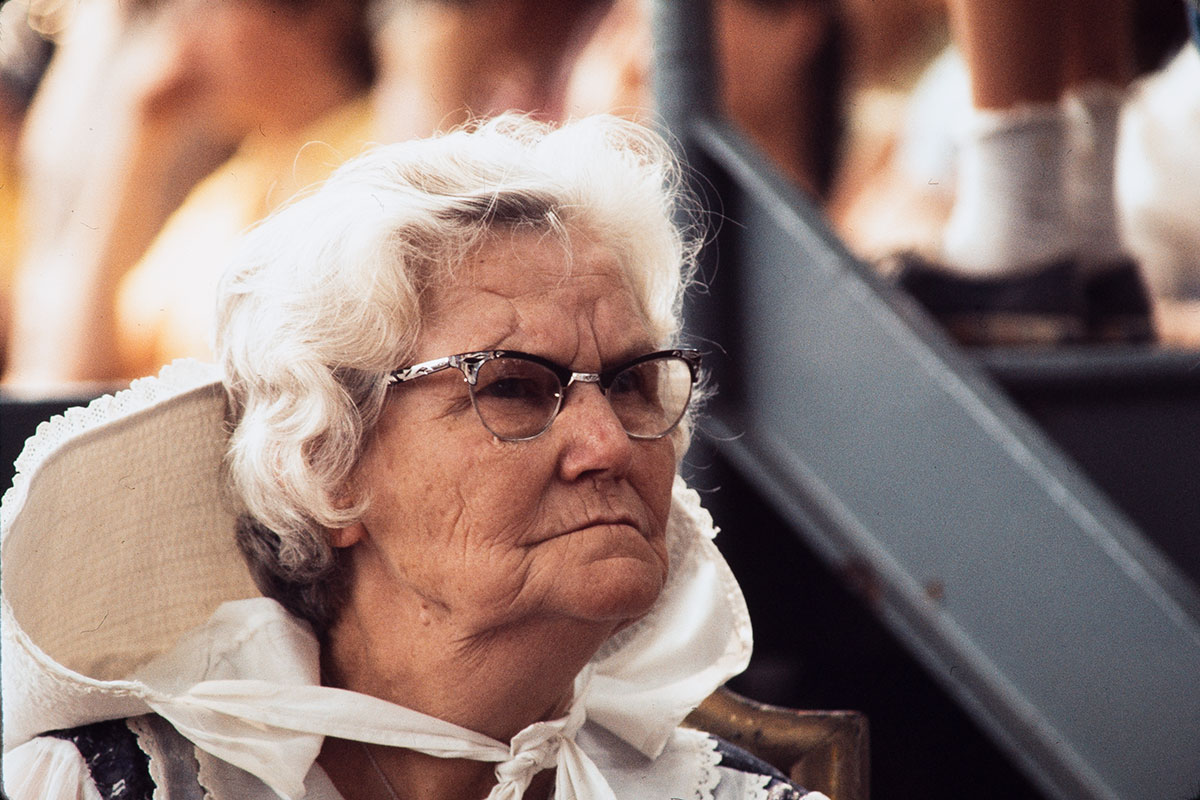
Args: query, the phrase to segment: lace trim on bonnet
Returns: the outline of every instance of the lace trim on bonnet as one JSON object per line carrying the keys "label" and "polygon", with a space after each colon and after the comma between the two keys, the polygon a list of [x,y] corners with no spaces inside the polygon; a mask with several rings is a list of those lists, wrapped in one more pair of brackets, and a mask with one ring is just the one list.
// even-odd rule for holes
{"label": "lace trim on bonnet", "polygon": [[162,369],[157,377],[147,377],[134,380],[129,388],[93,399],[87,406],[76,406],[39,424],[33,436],[28,439],[14,464],[16,475],[0,501],[0,527],[7,531],[13,518],[24,504],[30,474],[64,443],[87,431],[146,409],[165,399],[220,380],[222,376],[217,366],[190,359],[178,359]]}
{"label": "lace trim on bonnet", "polygon": [[[694,794],[695,800],[712,800],[721,776],[717,768],[721,758],[717,748],[717,741],[709,735],[693,738],[696,748],[696,761],[700,766],[696,789]],[[764,791],[762,800],[766,800]]]}

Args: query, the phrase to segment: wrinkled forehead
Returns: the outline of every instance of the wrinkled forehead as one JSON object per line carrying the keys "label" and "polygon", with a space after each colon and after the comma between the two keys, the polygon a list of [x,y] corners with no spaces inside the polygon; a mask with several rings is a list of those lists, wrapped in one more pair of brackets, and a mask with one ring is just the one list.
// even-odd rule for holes
{"label": "wrinkled forehead", "polygon": [[598,299],[619,296],[633,301],[640,310],[645,306],[628,255],[581,228],[558,228],[523,226],[519,228],[498,228],[491,231],[479,244],[463,253],[462,257],[426,289],[425,312],[436,315],[468,294],[493,294],[499,297],[531,297],[591,293]]}
{"label": "wrinkled forehead", "polygon": [[556,339],[560,350],[571,336],[592,336],[607,347],[621,348],[655,344],[648,321],[644,303],[627,268],[610,248],[582,234],[565,238],[552,231],[521,230],[494,235],[466,256],[447,281],[430,289],[425,298],[421,336],[424,345],[461,343],[464,347],[519,347],[514,338],[526,344]]}

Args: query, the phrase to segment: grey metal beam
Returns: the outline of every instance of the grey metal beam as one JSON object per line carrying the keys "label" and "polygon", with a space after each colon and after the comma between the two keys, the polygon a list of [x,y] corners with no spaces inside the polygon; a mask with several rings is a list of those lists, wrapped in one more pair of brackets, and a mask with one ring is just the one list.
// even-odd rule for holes
{"label": "grey metal beam", "polygon": [[652,26],[654,46],[651,79],[657,114],[667,133],[677,135],[677,143],[684,144],[688,120],[710,116],[716,109],[717,81],[713,54],[711,22],[711,0],[656,0],[652,4]]}
{"label": "grey metal beam", "polygon": [[895,298],[845,252],[802,201],[756,176],[753,159],[726,130],[698,124],[697,141],[725,173],[717,182],[739,188],[723,197],[738,217],[724,238],[721,267],[734,279],[713,291],[730,293],[722,325],[737,325],[738,406],[715,408],[726,429],[716,446],[760,465],[780,503],[804,505],[831,558],[868,566],[880,591],[879,612],[1049,793],[1064,798],[1191,797],[1200,787],[1200,607],[1194,591],[1095,489],[916,311]]}
{"label": "grey metal beam", "polygon": [[[732,458],[828,560],[867,569],[874,579],[878,612],[924,663],[1047,793],[1058,798],[1191,798],[1200,790],[1200,603],[1195,590],[913,305],[891,291],[845,250],[805,199],[783,183],[742,140],[687,97],[707,82],[694,80],[678,90],[663,86],[673,105],[672,130],[721,194],[720,253],[709,296],[693,309],[693,329],[721,339],[729,358],[715,359],[722,393],[713,407],[712,443]],[[697,25],[688,2],[659,2],[659,25]],[[705,41],[705,35],[673,33],[673,41]]]}

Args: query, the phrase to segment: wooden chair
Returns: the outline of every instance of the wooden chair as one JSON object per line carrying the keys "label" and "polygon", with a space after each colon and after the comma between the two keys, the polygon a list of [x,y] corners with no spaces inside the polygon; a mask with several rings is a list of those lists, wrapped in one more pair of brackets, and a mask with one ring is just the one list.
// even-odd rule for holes
{"label": "wooden chair", "polygon": [[714,734],[750,752],[779,769],[804,788],[823,792],[833,800],[867,800],[869,792],[869,736],[866,715],[853,711],[822,711],[789,709],[756,702],[722,687],[706,699],[685,721],[685,725]]}

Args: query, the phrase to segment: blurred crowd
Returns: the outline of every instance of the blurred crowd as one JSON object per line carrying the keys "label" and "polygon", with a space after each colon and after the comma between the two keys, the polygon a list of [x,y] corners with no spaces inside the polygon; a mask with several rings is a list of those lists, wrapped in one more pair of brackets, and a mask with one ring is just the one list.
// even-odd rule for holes
{"label": "blurred crowd", "polygon": [[[0,330],[5,388],[35,392],[128,381],[180,356],[208,356],[212,296],[230,248],[241,231],[372,143],[422,136],[476,117],[514,108],[551,120],[606,110],[651,121],[649,0],[6,0],[0,7]],[[910,291],[966,343],[1112,343],[1200,346],[1200,57],[1188,43],[1185,5],[1178,0],[1082,2],[1078,0],[714,0],[721,106],[788,178],[818,202],[852,250]]]}

